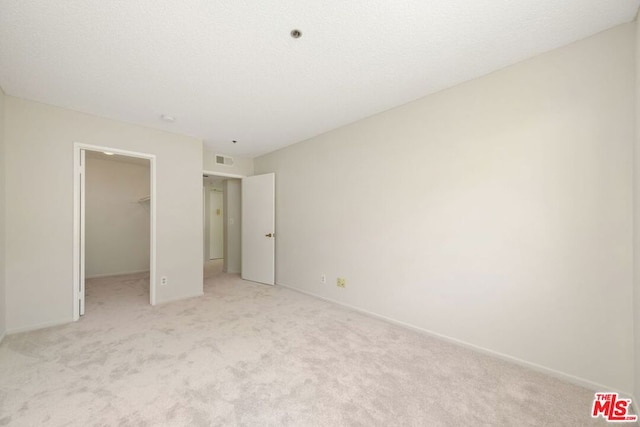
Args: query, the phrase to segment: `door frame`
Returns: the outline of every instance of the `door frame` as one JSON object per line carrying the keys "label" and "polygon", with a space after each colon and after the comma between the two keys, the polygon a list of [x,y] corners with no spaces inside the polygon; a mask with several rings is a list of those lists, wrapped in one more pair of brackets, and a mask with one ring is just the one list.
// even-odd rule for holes
{"label": "door frame", "polygon": [[202,170],[202,175],[219,176],[219,177],[228,178],[236,178],[241,179],[247,177],[246,175],[234,174],[230,173],[226,173],[215,171]]}
{"label": "door frame", "polygon": [[81,265],[81,254],[84,250],[84,226],[81,222],[81,209],[83,205],[81,197],[81,183],[84,179],[85,165],[80,164],[82,150],[105,152],[110,152],[115,154],[146,159],[150,161],[150,267],[150,305],[156,305],[156,187],[156,155],[126,150],[110,147],[93,145],[75,142],[74,146],[73,187],[74,196],[73,211],[73,289],[72,294],[73,320],[77,321],[80,317],[80,308],[78,302],[80,298],[80,287],[82,278],[81,269],[84,270],[84,265]]}

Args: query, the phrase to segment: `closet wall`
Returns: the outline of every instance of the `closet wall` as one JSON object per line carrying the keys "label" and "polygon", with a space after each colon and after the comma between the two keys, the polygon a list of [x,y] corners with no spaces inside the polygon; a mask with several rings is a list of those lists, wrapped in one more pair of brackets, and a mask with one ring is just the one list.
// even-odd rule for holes
{"label": "closet wall", "polygon": [[150,237],[150,201],[140,201],[144,196],[148,196],[150,191],[150,169],[148,160],[115,156],[107,156],[101,153],[87,152],[86,171],[86,272],[87,278],[149,271]]}

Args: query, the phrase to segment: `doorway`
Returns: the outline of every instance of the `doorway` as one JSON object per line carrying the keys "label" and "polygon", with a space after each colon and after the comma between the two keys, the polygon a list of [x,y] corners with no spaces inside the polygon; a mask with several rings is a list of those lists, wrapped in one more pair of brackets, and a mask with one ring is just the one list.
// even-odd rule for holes
{"label": "doorway", "polygon": [[223,199],[223,189],[209,189],[209,200],[210,204],[208,213],[209,219],[209,260],[224,259],[224,252],[223,248],[224,244],[224,233],[223,214],[224,210]]}
{"label": "doorway", "polygon": [[241,238],[241,180],[233,176],[218,175],[210,171],[210,173],[203,173],[203,248],[205,268],[205,278],[209,276],[211,271],[222,273],[240,274],[241,270],[241,254],[240,250]]}
{"label": "doorway", "polygon": [[149,160],[140,158],[111,154],[95,151],[86,151],[85,232],[85,277],[88,279],[145,273],[149,273],[150,235],[150,190],[149,186],[150,176]]}
{"label": "doorway", "polygon": [[148,300],[151,305],[155,305],[155,221],[156,215],[155,192],[155,155],[133,152],[106,147],[78,144],[74,146],[74,254],[73,313],[74,320],[85,314],[86,281],[126,274],[148,274]]}
{"label": "doorway", "polygon": [[[204,276],[206,285],[209,270],[220,272],[240,274],[243,279],[271,285],[275,284],[275,174],[271,173],[255,175],[249,177],[203,170],[203,220],[204,225],[203,236],[205,272]],[[207,189],[207,181],[218,180],[222,180],[223,205],[222,209],[223,229],[223,253],[224,263],[222,267],[217,260],[211,261],[209,253],[210,249],[210,193]],[[213,267],[210,263],[217,263]]]}

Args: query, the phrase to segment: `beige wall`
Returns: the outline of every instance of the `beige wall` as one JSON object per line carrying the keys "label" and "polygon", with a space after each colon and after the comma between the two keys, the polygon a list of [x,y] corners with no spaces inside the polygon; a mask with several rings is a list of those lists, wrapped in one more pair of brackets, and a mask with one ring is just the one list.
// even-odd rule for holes
{"label": "beige wall", "polygon": [[224,180],[224,222],[225,226],[224,243],[225,248],[224,271],[228,273],[241,273],[241,181],[237,179]]}
{"label": "beige wall", "polygon": [[141,164],[129,162],[87,157],[86,162],[86,226],[86,256],[85,273],[87,278],[148,271],[150,267],[150,202],[139,202],[139,199],[150,195],[150,169],[148,160],[139,160]]}
{"label": "beige wall", "polygon": [[635,362],[634,371],[634,391],[636,408],[640,409],[640,372],[640,26],[636,23],[636,81],[635,96],[636,94],[635,117],[636,131],[635,140],[634,197],[634,233],[635,242],[634,249],[634,265],[635,269],[634,282],[634,335],[635,341],[634,358]]}
{"label": "beige wall", "polygon": [[253,160],[254,159],[236,156],[228,156],[233,158],[234,162],[234,166],[228,166],[216,164],[215,159],[215,154],[227,155],[223,152],[214,152],[207,150],[203,150],[203,171],[212,172],[242,176],[249,176],[253,175]]}
{"label": "beige wall", "polygon": [[5,152],[4,111],[5,95],[0,87],[0,342],[4,336],[6,331],[6,305],[5,301],[6,287],[5,282],[6,270],[5,257],[6,259],[5,240],[5,209],[6,205],[5,192]]}
{"label": "beige wall", "polygon": [[200,140],[93,116],[8,96],[5,103],[6,148],[6,243],[7,329],[12,332],[72,321],[73,167],[74,142],[97,145],[156,155],[157,191],[157,282],[163,275],[169,279],[166,286],[156,285],[158,303],[202,294],[202,144]]}
{"label": "beige wall", "polygon": [[[256,173],[277,173],[277,282],[520,360],[575,377],[580,381],[629,392],[633,389],[632,272],[632,172],[634,125],[634,24],[628,24],[461,85],[256,159]],[[346,290],[335,287],[337,276],[347,278]],[[320,274],[327,274],[327,284],[320,283]]]}

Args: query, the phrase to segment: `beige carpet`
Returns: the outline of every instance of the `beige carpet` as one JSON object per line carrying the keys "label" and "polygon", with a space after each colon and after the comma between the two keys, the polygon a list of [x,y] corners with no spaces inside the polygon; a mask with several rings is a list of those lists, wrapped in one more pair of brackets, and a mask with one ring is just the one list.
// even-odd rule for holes
{"label": "beige carpet", "polygon": [[87,315],[78,322],[50,329],[9,336],[0,344],[0,425],[18,426],[210,426],[474,426],[485,425],[520,426],[566,425],[575,426],[606,425],[602,419],[594,420],[589,417],[593,392],[348,310],[287,289],[244,282],[236,276],[220,273],[220,261],[206,265],[205,297],[153,307],[148,305],[148,279],[141,275],[92,280],[87,285]]}

